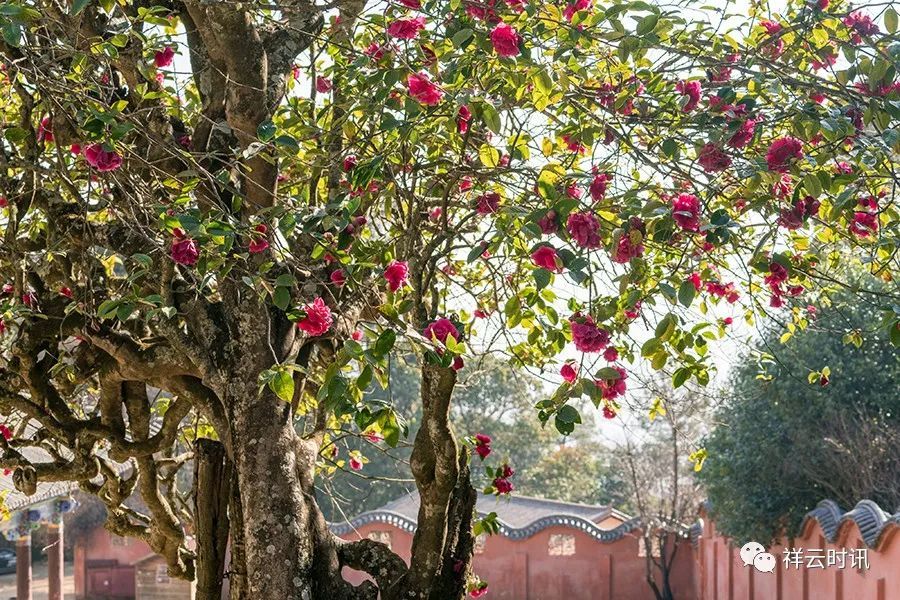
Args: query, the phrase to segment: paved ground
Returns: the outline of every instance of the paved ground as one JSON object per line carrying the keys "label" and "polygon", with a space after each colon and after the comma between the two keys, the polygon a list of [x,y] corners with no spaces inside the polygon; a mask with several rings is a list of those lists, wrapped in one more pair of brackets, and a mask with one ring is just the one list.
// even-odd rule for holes
{"label": "paved ground", "polygon": [[[33,600],[47,600],[48,596],[47,563],[37,563],[33,567],[33,580],[32,584]],[[0,600],[15,600],[16,596],[16,575],[14,574],[0,575]],[[65,563],[65,575],[63,583],[63,589],[66,600],[74,600],[74,590],[73,567],[72,563]]]}

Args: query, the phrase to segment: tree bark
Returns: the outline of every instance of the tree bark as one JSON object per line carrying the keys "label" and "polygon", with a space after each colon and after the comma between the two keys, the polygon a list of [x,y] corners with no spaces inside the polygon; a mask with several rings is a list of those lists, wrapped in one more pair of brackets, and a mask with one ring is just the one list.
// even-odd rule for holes
{"label": "tree bark", "polygon": [[228,506],[231,496],[231,466],[225,457],[225,449],[222,443],[210,439],[200,438],[195,443],[195,468],[194,479],[195,501],[194,522],[197,544],[196,575],[196,600],[221,600],[225,557],[229,532]]}

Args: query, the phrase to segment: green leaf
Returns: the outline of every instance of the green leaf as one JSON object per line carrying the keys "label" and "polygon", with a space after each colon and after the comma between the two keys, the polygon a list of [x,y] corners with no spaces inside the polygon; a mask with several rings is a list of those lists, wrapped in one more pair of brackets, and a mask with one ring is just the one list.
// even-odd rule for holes
{"label": "green leaf", "polygon": [[21,128],[15,127],[10,127],[4,130],[4,136],[8,141],[13,142],[18,142],[24,140],[28,135],[27,131]]}
{"label": "green leaf", "polygon": [[617,380],[622,377],[620,373],[613,367],[603,367],[594,374],[597,379],[610,380]]}
{"label": "green leaf", "polygon": [[897,32],[898,26],[898,14],[893,7],[888,7],[885,13],[884,18],[886,27],[889,33],[893,34]]}
{"label": "green leaf", "polygon": [[560,408],[556,417],[566,423],[575,423],[579,424],[582,422],[579,411],[573,406],[566,404]]}
{"label": "green leaf", "polygon": [[498,165],[501,157],[499,150],[488,144],[483,144],[479,150],[479,157],[484,165],[489,168],[493,168]]}
{"label": "green leaf", "polygon": [[678,292],[678,299],[681,304],[686,307],[690,307],[696,294],[696,289],[693,283],[686,279],[680,286]]}
{"label": "green leaf", "polygon": [[455,48],[462,48],[464,44],[469,41],[472,37],[474,33],[472,29],[466,28],[462,29],[452,36],[451,40]]}
{"label": "green leaf", "polygon": [[294,382],[292,373],[287,369],[281,368],[276,373],[274,377],[269,382],[269,387],[278,397],[286,402],[292,402],[294,393]]}
{"label": "green leaf", "polygon": [[486,102],[481,105],[482,109],[482,115],[486,124],[491,131],[497,134],[500,134],[502,130],[502,125],[499,113],[492,104]]}
{"label": "green leaf", "polygon": [[680,387],[689,379],[691,375],[691,371],[686,368],[680,368],[673,374],[673,386],[676,388]]}
{"label": "green leaf", "polygon": [[533,276],[535,280],[537,289],[540,290],[547,287],[549,285],[551,278],[551,273],[547,270],[542,268],[538,268],[533,270]]}
{"label": "green leaf", "polygon": [[289,289],[285,287],[276,287],[276,288],[273,294],[273,302],[275,306],[282,310],[286,310],[290,302],[291,297]]}
{"label": "green leaf", "polygon": [[644,36],[654,31],[659,21],[659,15],[654,13],[642,18],[639,22],[635,33],[639,36]]}
{"label": "green leaf", "polygon": [[395,332],[391,329],[386,329],[379,337],[375,344],[374,349],[375,354],[381,357],[386,356],[393,348],[397,337]]}
{"label": "green leaf", "polygon": [[274,123],[270,120],[267,120],[259,124],[257,131],[257,135],[260,140],[265,142],[270,140],[274,137],[276,130]]}

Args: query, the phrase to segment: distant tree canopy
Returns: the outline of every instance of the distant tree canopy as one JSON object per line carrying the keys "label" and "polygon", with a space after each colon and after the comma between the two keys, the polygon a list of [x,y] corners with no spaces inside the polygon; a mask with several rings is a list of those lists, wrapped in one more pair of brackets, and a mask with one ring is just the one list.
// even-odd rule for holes
{"label": "distant tree canopy", "polygon": [[758,346],[747,354],[733,375],[728,400],[716,414],[717,425],[705,442],[709,457],[699,475],[707,490],[719,529],[740,541],[754,540],[764,542],[795,531],[804,514],[825,498],[833,499],[847,509],[866,497],[893,511],[900,503],[900,357],[888,340],[870,335],[877,320],[879,302],[864,303],[850,294],[835,298],[833,304],[815,311],[816,319],[805,320],[789,339],[778,331],[767,330]]}
{"label": "distant tree canopy", "polygon": [[[497,359],[486,357],[462,378],[456,393],[451,421],[458,430],[491,436],[492,451],[507,461],[515,470],[515,491],[522,494],[575,502],[613,504],[618,508],[627,508],[622,481],[609,470],[611,453],[596,441],[590,427],[579,428],[569,438],[564,438],[551,426],[542,427],[534,415],[534,405],[543,395],[539,380],[517,372]],[[329,519],[338,520],[376,508],[416,488],[409,476],[410,445],[402,444],[392,449],[363,436],[349,435],[337,442],[338,449],[332,459],[333,477],[324,485],[332,502],[322,507]],[[417,372],[400,356],[391,362],[391,386],[388,391],[377,389],[370,393],[373,399],[391,400],[398,414],[405,418],[412,438],[419,428],[421,417],[419,378]],[[472,474],[476,488],[490,484],[484,470],[475,465]]]}

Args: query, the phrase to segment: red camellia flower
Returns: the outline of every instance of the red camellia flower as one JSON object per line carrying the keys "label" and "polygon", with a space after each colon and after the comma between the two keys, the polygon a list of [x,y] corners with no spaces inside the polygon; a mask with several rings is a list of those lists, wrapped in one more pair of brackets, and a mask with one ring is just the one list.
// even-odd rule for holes
{"label": "red camellia flower", "polygon": [[592,0],[575,0],[568,3],[563,12],[564,16],[568,22],[572,22],[573,18],[576,13],[591,8]]}
{"label": "red camellia flower", "polygon": [[0,435],[8,442],[12,437],[12,432],[8,426],[4,424],[0,424]]}
{"label": "red camellia flower", "polygon": [[552,272],[561,273],[563,270],[563,264],[555,248],[551,246],[545,245],[534,250],[531,255],[533,263],[537,266]]}
{"label": "red camellia flower", "polygon": [[605,196],[609,182],[611,181],[611,176],[605,173],[600,173],[595,175],[589,188],[589,192],[592,199],[596,202],[602,200]]}
{"label": "red camellia flower", "polygon": [[2,318],[1,320],[0,318],[0,336],[1,336],[5,333],[6,329],[6,325]]}
{"label": "red camellia flower", "polygon": [[722,171],[728,168],[731,164],[731,158],[715,143],[707,143],[702,148],[698,154],[698,161],[702,168],[708,173],[712,173]]}
{"label": "red camellia flower", "polygon": [[727,143],[730,147],[739,149],[747,146],[753,139],[755,132],[756,120],[752,119],[748,119],[742,123],[735,133],[730,137]]}
{"label": "red camellia flower", "polygon": [[297,327],[306,333],[311,336],[319,336],[324,334],[331,328],[333,321],[331,310],[325,303],[321,297],[316,297],[313,302],[302,307],[305,316],[298,321]]}
{"label": "red camellia flower", "polygon": [[521,42],[521,38],[514,28],[505,23],[499,23],[491,32],[491,41],[494,49],[497,54],[504,57],[513,57],[519,55],[520,51],[519,46]]}
{"label": "red camellia flower", "polygon": [[622,264],[628,263],[631,259],[642,255],[644,251],[644,246],[639,242],[633,242],[630,234],[625,234],[620,237],[612,256],[612,260],[617,263]]}
{"label": "red camellia flower", "polygon": [[457,341],[460,339],[460,332],[452,321],[444,317],[437,319],[428,325],[423,331],[423,336],[427,339],[431,340],[435,339],[441,343],[445,343],[448,336]]}
{"label": "red camellia flower", "polygon": [[331,91],[333,86],[332,82],[328,79],[322,76],[317,76],[316,81],[316,88],[317,92],[322,93],[327,93]]}
{"label": "red camellia flower", "polygon": [[409,19],[400,19],[395,21],[390,24],[387,31],[389,35],[395,38],[409,40],[416,38],[418,34],[425,26],[425,18],[421,16]]}
{"label": "red camellia flower", "polygon": [[877,34],[880,31],[878,25],[874,23],[871,17],[862,13],[861,11],[854,11],[846,16],[843,20],[844,25],[853,30],[858,37],[854,39],[855,43],[859,43],[858,36],[869,36]]}
{"label": "red camellia flower", "polygon": [[346,173],[352,170],[357,166],[357,159],[355,155],[350,155],[345,157],[343,161],[343,169]]}
{"label": "red camellia flower", "polygon": [[421,9],[422,6],[420,0],[397,0],[400,4],[408,8],[416,10]]}
{"label": "red camellia flower", "polygon": [[107,151],[102,144],[96,143],[90,145],[84,149],[84,156],[89,165],[99,171],[104,172],[112,171],[118,169],[122,163],[122,157],[118,155],[115,151]]}
{"label": "red camellia flower", "polygon": [[457,130],[460,135],[467,133],[469,128],[469,124],[472,114],[468,106],[463,105],[458,109],[457,120]]}
{"label": "red camellia flower", "polygon": [[573,341],[577,350],[588,353],[597,352],[602,350],[608,345],[610,338],[609,332],[598,327],[590,316],[582,316],[577,313],[570,318],[570,324]]}
{"label": "red camellia flower", "polygon": [[483,460],[489,456],[492,450],[491,447],[492,440],[490,436],[479,433],[475,435],[476,445],[475,450],[479,457]]}
{"label": "red camellia flower", "polygon": [[699,231],[700,221],[699,222],[700,202],[696,196],[689,194],[681,194],[675,198],[672,205],[673,213],[673,217],[676,222],[683,230],[694,232]]}
{"label": "red camellia flower", "polygon": [[615,409],[608,405],[604,405],[602,412],[604,418],[608,419],[612,419],[616,417],[616,413]]}
{"label": "red camellia flower", "polygon": [[769,170],[782,173],[787,172],[791,161],[795,159],[803,158],[802,143],[799,139],[792,137],[783,137],[775,140],[771,143],[766,155],[766,159]]}
{"label": "red camellia flower", "polygon": [[690,112],[696,108],[701,98],[701,82],[696,80],[694,81],[679,81],[676,85],[676,91],[683,96],[686,97],[686,101],[682,109],[682,111],[686,113]]}
{"label": "red camellia flower", "polygon": [[171,46],[166,46],[163,50],[155,52],[154,63],[157,68],[162,68],[170,66],[173,62],[175,51]]}
{"label": "red camellia flower", "polygon": [[611,362],[615,362],[619,357],[618,350],[614,347],[610,346],[604,351],[603,356],[606,361]]}
{"label": "red camellia flower", "polygon": [[255,254],[264,252],[270,246],[266,236],[268,228],[265,224],[258,224],[255,228],[248,247],[250,252]]}
{"label": "red camellia flower", "polygon": [[619,367],[611,367],[618,373],[619,377],[615,378],[598,380],[594,382],[601,390],[602,397],[607,400],[612,400],[624,394],[627,388],[626,384],[627,374],[623,368]]}
{"label": "red camellia flower", "polygon": [[384,276],[387,281],[390,291],[395,292],[405,285],[406,285],[408,276],[408,263],[394,260],[390,263],[384,272]]}
{"label": "red camellia flower", "polygon": [[407,81],[407,85],[410,96],[422,104],[428,106],[433,106],[439,104],[443,97],[443,93],[438,86],[431,82],[427,75],[423,73],[409,75]]}
{"label": "red camellia flower", "polygon": [[2,209],[8,207],[8,201],[6,197],[4,196],[0,196],[0,209]]}
{"label": "red camellia flower", "polygon": [[64,286],[60,288],[60,294],[67,298],[71,299],[73,298],[73,294],[72,289],[66,286]]}
{"label": "red camellia flower", "polygon": [[545,235],[550,235],[556,233],[558,230],[559,226],[556,220],[557,215],[555,211],[551,210],[546,213],[544,217],[540,218],[537,223],[541,231]]}
{"label": "red camellia flower", "polygon": [[48,116],[43,118],[39,124],[37,135],[37,141],[42,142],[54,142],[52,123],[52,119]]}
{"label": "red camellia flower", "polygon": [[70,152],[74,155],[80,155],[81,153],[81,145],[77,143],[75,143],[70,146]]}
{"label": "red camellia flower", "polygon": [[600,227],[600,223],[596,216],[589,212],[572,212],[567,219],[566,227],[569,234],[578,246],[588,249],[598,248],[602,246],[602,242],[599,233]]}
{"label": "red camellia flower", "polygon": [[501,198],[499,194],[495,192],[488,192],[480,195],[477,199],[477,203],[476,210],[478,214],[485,215],[494,213],[499,209],[499,205]]}
{"label": "red camellia flower", "polygon": [[469,594],[471,598],[480,598],[484,596],[488,593],[488,584],[484,582],[481,582],[478,587],[475,588],[470,591]]}
{"label": "red camellia flower", "polygon": [[342,269],[338,269],[331,272],[330,276],[329,276],[331,283],[337,287],[342,287],[346,282],[346,272]]}
{"label": "red camellia flower", "polygon": [[565,362],[560,370],[560,374],[565,381],[569,383],[573,383],[577,378],[577,371],[575,367],[573,362],[569,361]]}
{"label": "red camellia flower", "polygon": [[173,231],[174,238],[171,245],[170,251],[170,255],[175,263],[187,266],[191,266],[195,265],[199,257],[199,251],[195,241],[187,236],[181,229],[177,228]]}
{"label": "red camellia flower", "polygon": [[349,465],[352,470],[359,471],[363,469],[363,463],[359,458],[355,456],[351,456],[349,460]]}
{"label": "red camellia flower", "polygon": [[510,494],[514,489],[513,483],[506,478],[499,477],[494,479],[493,484],[494,487],[500,495]]}

